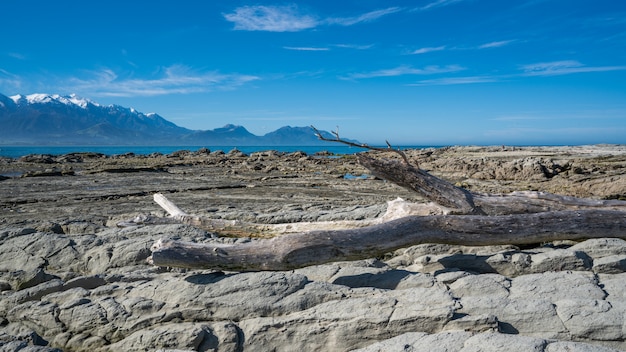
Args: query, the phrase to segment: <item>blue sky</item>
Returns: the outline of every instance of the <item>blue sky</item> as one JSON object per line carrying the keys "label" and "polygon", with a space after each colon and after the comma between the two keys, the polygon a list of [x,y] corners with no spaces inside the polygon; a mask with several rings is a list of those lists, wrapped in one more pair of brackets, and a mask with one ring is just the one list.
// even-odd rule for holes
{"label": "blue sky", "polygon": [[279,2],[221,1],[49,1],[3,1],[0,30],[4,34],[0,48],[0,93],[7,95],[41,93],[66,95],[73,93],[105,105],[116,104],[146,112],[155,112],[178,125],[193,129],[212,129],[231,123],[245,126],[259,136],[283,126],[315,126],[321,129],[338,130],[342,136],[373,144],[422,145],[491,144],[563,144],[626,143],[626,0],[432,0],[400,1],[364,0]]}

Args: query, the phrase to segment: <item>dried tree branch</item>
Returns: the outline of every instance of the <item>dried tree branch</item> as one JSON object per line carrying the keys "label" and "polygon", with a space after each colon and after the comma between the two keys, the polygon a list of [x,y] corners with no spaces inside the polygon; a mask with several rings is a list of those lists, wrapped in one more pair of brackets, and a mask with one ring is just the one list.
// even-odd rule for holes
{"label": "dried tree branch", "polygon": [[[396,153],[400,155],[406,165],[411,165],[411,164],[406,154],[401,150],[392,148],[391,144],[387,141],[385,141],[388,147],[386,148],[374,147],[364,143],[359,144],[348,141],[340,138],[338,131],[339,130],[331,132],[336,138],[334,139],[329,139],[323,136],[321,132],[316,128],[312,124],[310,127],[315,131],[315,135],[321,140],[326,141],[341,143],[346,145],[377,151],[385,151],[383,152],[391,151]],[[415,168],[419,167],[416,163]]]}
{"label": "dried tree branch", "polygon": [[157,241],[152,248],[151,263],[160,266],[244,271],[251,270],[287,270],[335,261],[356,260],[380,256],[396,249],[424,243],[437,243],[467,245],[528,244],[559,240],[575,240],[591,238],[613,237],[626,239],[626,213],[621,211],[596,210],[565,211],[528,214],[493,216],[458,215],[410,216],[364,228],[344,230],[315,231],[285,235],[269,239],[261,239],[236,245],[202,244],[174,241]]}
{"label": "dried tree branch", "polygon": [[403,163],[393,160],[377,159],[364,155],[358,155],[357,157],[360,164],[365,167],[376,176],[418,193],[427,199],[442,206],[449,208],[451,212],[458,214],[482,214],[482,210],[474,205],[473,196],[469,191],[456,186],[444,180],[431,175],[425,171]]}
{"label": "dried tree branch", "polygon": [[253,223],[236,220],[213,219],[189,214],[185,212],[162,194],[158,193],[153,195],[154,201],[169,213],[170,218],[164,218],[145,216],[141,216],[129,221],[120,222],[117,226],[124,227],[142,225],[171,223],[175,222],[187,224],[210,232],[217,233],[222,236],[235,237],[247,237],[264,238],[273,237],[290,233],[297,233],[309,231],[351,229],[375,225],[388,221],[410,215],[424,215],[443,214],[448,210],[433,203],[420,204],[410,203],[398,198],[387,203],[387,211],[381,217],[369,219],[289,223],[270,224],[260,223]]}

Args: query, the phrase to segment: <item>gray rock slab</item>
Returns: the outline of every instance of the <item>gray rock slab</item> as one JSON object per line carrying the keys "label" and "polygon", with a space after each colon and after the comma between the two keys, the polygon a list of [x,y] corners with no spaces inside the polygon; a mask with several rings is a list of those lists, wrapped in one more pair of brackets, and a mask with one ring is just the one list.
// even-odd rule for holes
{"label": "gray rock slab", "polygon": [[12,322],[18,322],[32,329],[42,336],[46,338],[52,337],[63,332],[64,328],[63,324],[57,319],[58,309],[58,305],[51,302],[33,301],[29,301],[19,305],[10,310],[6,315],[7,319]]}
{"label": "gray rock slab", "polygon": [[444,328],[444,330],[449,331],[460,330],[473,333],[491,331],[493,332],[502,330],[501,324],[496,316],[492,314],[484,314],[480,315],[466,315],[459,318],[454,318],[448,322]]}
{"label": "gray rock slab", "polygon": [[541,273],[549,271],[566,271],[570,270],[577,271],[582,271],[589,270],[592,265],[592,260],[585,252],[568,249],[557,249],[548,251],[531,255],[531,265],[528,272]]}
{"label": "gray rock slab", "polygon": [[580,342],[550,340],[518,335],[494,333],[484,333],[476,334],[464,331],[450,331],[433,334],[426,334],[422,332],[415,332],[407,333],[354,350],[351,352],[377,352],[398,351],[415,352],[420,351],[453,352],[481,351],[530,351],[553,352],[616,352],[621,350]]}
{"label": "gray rock slab", "polygon": [[415,288],[404,290],[356,289],[351,297],[325,302],[303,311],[276,317],[262,317],[244,320],[239,323],[245,337],[245,347],[254,350],[258,349],[271,350],[310,350],[343,351],[373,343],[390,337],[394,334],[418,330],[434,332],[440,330],[452,317],[455,303],[443,286],[435,286],[431,288]]}
{"label": "gray rock slab", "polygon": [[26,227],[18,227],[8,226],[0,229],[0,243],[4,244],[4,242],[10,239],[38,232],[38,230],[34,228]]}
{"label": "gray rock slab", "polygon": [[60,349],[43,346],[37,346],[29,345],[27,341],[15,340],[17,341],[4,342],[0,343],[0,348],[4,351],[10,351],[31,352],[63,352]]}
{"label": "gray rock slab", "polygon": [[349,266],[345,267],[341,267],[328,281],[334,284],[343,285],[354,288],[359,287],[373,287],[385,289],[404,289],[414,287],[430,287],[434,285],[434,279],[431,275],[420,273],[416,273],[404,270],[396,269],[395,270],[388,267],[362,267]]}
{"label": "gray rock slab", "polygon": [[526,336],[495,333],[484,333],[475,335],[465,340],[463,347],[459,352],[498,352],[502,351],[515,352],[528,352],[530,351],[543,352],[547,345],[547,341],[543,339]]}
{"label": "gray rock slab", "polygon": [[0,316],[6,316],[7,312],[23,302],[36,301],[40,299],[44,296],[51,293],[61,291],[63,286],[63,281],[59,279],[52,279],[54,280],[47,281],[36,286],[19,291],[9,291],[5,293],[0,301]]}
{"label": "gray rock slab", "polygon": [[608,300],[617,301],[621,300],[626,302],[626,273],[621,273],[617,274],[598,274],[599,283],[602,287],[602,289],[606,292]]}
{"label": "gray rock slab", "polygon": [[619,352],[624,350],[620,350],[608,347],[579,342],[565,341],[557,341],[553,342],[549,342],[544,352]]}
{"label": "gray rock slab", "polygon": [[11,237],[1,242],[0,249],[0,257],[3,259],[0,262],[0,271],[22,270],[26,271],[35,270],[39,268],[47,267],[51,269],[65,269],[74,266],[79,260],[79,255],[73,247],[73,243],[71,239],[65,235],[52,233],[45,233],[35,232]]}
{"label": "gray rock slab", "polygon": [[422,351],[444,352],[455,351],[460,351],[463,347],[465,341],[472,336],[472,333],[463,331],[452,331],[450,332],[443,332],[435,334],[428,334],[421,332],[412,332],[403,334],[368,346],[357,350],[353,350],[353,352],[376,352],[399,351],[413,352]]}
{"label": "gray rock slab", "polygon": [[596,239],[590,239],[582,242],[570,247],[571,250],[584,252],[591,257],[595,259],[598,258],[611,255],[626,254],[626,241],[622,239],[614,238],[600,238]]}
{"label": "gray rock slab", "polygon": [[577,299],[569,299],[556,301],[556,309],[559,316],[568,330],[574,338],[611,341],[623,341],[625,337],[623,329],[625,314],[624,309],[614,308],[610,302],[602,300],[587,299],[581,298]]}
{"label": "gray rock slab", "polygon": [[[237,347],[240,343],[235,327],[231,331],[230,344],[224,343],[229,340],[222,337],[222,340],[214,334],[213,324],[203,323],[190,323],[174,323],[151,327],[134,332],[126,338],[107,347],[111,350],[125,351],[138,350],[170,350],[201,351],[217,350],[224,351],[237,351]],[[227,331],[222,328],[221,332]]]}
{"label": "gray rock slab", "polygon": [[17,291],[36,286],[47,281],[57,278],[56,276],[46,273],[43,268],[39,267],[35,269],[25,270],[14,270],[9,272],[2,275],[9,284],[11,288]]}
{"label": "gray rock slab", "polygon": [[435,274],[435,277],[437,281],[448,285],[463,277],[467,276],[472,275],[472,274],[466,271],[461,270],[457,269],[453,269],[449,270],[446,270],[439,272]]}
{"label": "gray rock slab", "polygon": [[451,293],[455,297],[487,296],[501,298],[509,296],[509,290],[511,286],[511,281],[507,277],[497,274],[483,274],[481,275],[469,275],[460,278],[449,285]]}
{"label": "gray rock slab", "polygon": [[313,281],[317,281],[330,282],[332,278],[341,268],[340,264],[336,263],[319,265],[318,265],[301,268],[294,270],[294,273],[300,274],[305,276]]}
{"label": "gray rock slab", "polygon": [[[206,312],[204,318],[240,320],[250,316],[269,315],[281,314],[290,309],[295,308],[286,298],[294,294],[294,300],[301,300],[293,305],[306,305],[316,302],[312,291],[310,296],[297,294],[309,283],[308,279],[303,275],[280,272],[260,272],[256,273],[227,274],[219,273],[200,273],[189,275],[171,275],[169,278],[136,283],[125,296],[138,298],[145,297],[179,306],[191,310],[202,309]],[[328,292],[321,292],[320,296],[324,295]]]}
{"label": "gray rock slab", "polygon": [[50,351],[54,349],[46,346],[50,343],[40,336],[37,332],[21,323],[10,323],[1,327],[0,328],[0,350],[5,351],[38,351],[36,350],[45,351]]}
{"label": "gray rock slab", "polygon": [[601,257],[594,259],[593,264],[592,270],[596,273],[617,274],[626,272],[626,254],[619,254],[615,255],[610,255]]}
{"label": "gray rock slab", "polygon": [[66,290],[77,287],[80,287],[86,289],[93,289],[108,283],[102,275],[89,275],[87,276],[82,276],[76,277],[65,282],[62,289]]}
{"label": "gray rock slab", "polygon": [[394,290],[388,293],[384,296],[395,298],[397,302],[395,309],[389,320],[387,328],[392,329],[397,326],[398,330],[403,330],[409,327],[418,331],[433,332],[440,331],[452,318],[454,313],[457,308],[457,303],[447,290],[445,285],[437,284],[428,288],[417,287],[403,290]]}
{"label": "gray rock slab", "polygon": [[305,311],[284,316],[247,319],[238,323],[245,337],[245,349],[256,350],[293,350],[344,351],[354,347],[359,347],[390,337],[390,332],[385,329],[394,311],[397,303],[395,299],[376,295],[369,297],[348,298],[343,300],[323,303]]}
{"label": "gray rock slab", "polygon": [[554,304],[548,300],[536,299],[517,299],[486,296],[475,296],[463,297],[459,300],[462,307],[455,311],[461,314],[466,314],[470,316],[476,316],[493,315],[498,321],[498,329],[503,332],[515,334],[522,334],[546,338],[566,338],[569,333],[557,313]]}
{"label": "gray rock slab", "polygon": [[562,299],[581,297],[585,297],[591,299],[603,299],[607,295],[598,285],[597,279],[593,273],[578,271],[564,271],[560,272],[547,272],[539,274],[535,274],[523,275],[512,279],[510,291],[510,298],[529,299],[539,299],[548,300],[553,302]]}
{"label": "gray rock slab", "polygon": [[496,272],[509,277],[513,277],[529,273],[532,261],[531,259],[531,255],[517,251],[509,251],[494,254],[486,259],[486,263]]}

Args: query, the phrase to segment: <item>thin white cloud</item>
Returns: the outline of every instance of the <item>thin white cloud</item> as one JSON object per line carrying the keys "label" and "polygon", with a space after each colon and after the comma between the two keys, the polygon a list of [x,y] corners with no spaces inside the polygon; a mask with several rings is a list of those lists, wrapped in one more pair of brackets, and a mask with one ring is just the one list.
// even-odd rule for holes
{"label": "thin white cloud", "polygon": [[548,118],[544,116],[539,116],[519,115],[510,115],[506,116],[502,116],[490,119],[490,120],[495,121],[529,121],[542,120],[544,121]]}
{"label": "thin white cloud", "polygon": [[586,66],[579,62],[574,60],[566,60],[562,61],[557,61],[532,64],[521,66],[522,73],[495,75],[476,76],[454,77],[445,77],[425,80],[421,80],[412,84],[407,85],[412,86],[447,85],[473,84],[499,82],[511,79],[516,79],[520,77],[537,76],[551,76],[590,72],[601,72],[622,70],[626,70],[626,66]]}
{"label": "thin white cloud", "polygon": [[602,72],[611,71],[626,70],[626,66],[586,66],[575,60],[564,60],[562,61],[558,61],[530,64],[521,66],[524,76],[545,76],[564,75],[577,73],[594,72]]}
{"label": "thin white cloud", "polygon": [[492,48],[496,48],[505,46],[516,41],[515,39],[510,40],[495,41],[482,44],[478,46],[473,46],[467,47],[459,46],[447,47],[449,46],[426,47],[421,48],[408,52],[408,54],[413,55],[424,54],[432,52],[448,50],[474,50],[479,49],[477,50]]}
{"label": "thin white cloud", "polygon": [[353,49],[360,50],[366,50],[371,48],[374,47],[374,44],[365,45],[351,44],[334,44],[333,46],[341,48]]}
{"label": "thin white cloud", "polygon": [[447,6],[456,3],[463,1],[464,0],[437,0],[433,2],[432,2],[420,7],[416,8],[415,10],[421,11],[428,10],[435,8]]}
{"label": "thin white cloud", "polygon": [[446,46],[440,46],[436,47],[426,47],[415,50],[410,53],[411,54],[423,54],[431,52],[442,51],[446,49]]}
{"label": "thin white cloud", "polygon": [[343,78],[346,79],[365,79],[381,77],[388,77],[408,75],[426,75],[444,73],[457,72],[465,69],[458,65],[436,66],[427,66],[423,68],[416,68],[404,65],[393,68],[363,73],[354,73]]}
{"label": "thin white cloud", "polygon": [[[329,51],[332,49],[329,47],[300,47],[284,46],[283,48],[287,50],[304,51]],[[367,45],[362,45],[342,44],[334,44],[330,47],[343,48],[347,49],[364,50],[369,49],[373,47],[373,44]]]}
{"label": "thin white cloud", "polygon": [[23,85],[24,80],[19,76],[11,73],[5,70],[0,68],[0,91],[5,92],[10,92],[21,93],[21,89]]}
{"label": "thin white cloud", "polygon": [[334,25],[349,26],[361,23],[374,21],[384,16],[401,11],[402,9],[398,7],[394,7],[368,12],[361,15],[350,17],[332,17],[325,19],[320,19],[316,16],[304,13],[294,4],[286,6],[245,6],[236,8],[233,13],[229,13],[223,15],[226,20],[234,23],[234,30],[259,31],[284,32],[293,32],[300,31],[317,27],[321,25]]}
{"label": "thin white cloud", "polygon": [[89,78],[69,78],[62,90],[97,96],[127,97],[140,96],[155,96],[171,94],[184,94],[232,89],[260,78],[255,76],[235,74],[223,74],[216,72],[195,72],[184,65],[176,65],[165,68],[156,78],[139,79],[135,78],[121,78],[114,70],[106,69],[91,73]]}
{"label": "thin white cloud", "polygon": [[14,52],[10,52],[6,55],[14,59],[21,60],[26,60],[26,56],[20,53]]}
{"label": "thin white cloud", "polygon": [[283,48],[288,50],[303,51],[329,51],[330,49],[326,47],[283,47]]}
{"label": "thin white cloud", "polygon": [[443,85],[452,85],[471,84],[486,83],[497,82],[500,80],[496,77],[492,76],[469,76],[465,77],[450,77],[434,79],[426,80],[422,80],[417,82],[413,84],[409,84],[409,86],[420,86]]}
{"label": "thin white cloud", "polygon": [[384,16],[398,12],[402,10],[401,8],[397,7],[392,7],[390,8],[372,11],[358,16],[350,17],[327,18],[324,22],[330,24],[335,24],[345,26],[349,26],[360,23],[365,22],[370,22],[378,19]]}
{"label": "thin white cloud", "polygon": [[284,32],[292,32],[304,30],[318,26],[319,22],[315,17],[300,13],[299,9],[294,4],[289,6],[245,6],[236,8],[234,13],[224,14],[225,19],[235,24],[234,30],[259,31]]}
{"label": "thin white cloud", "polygon": [[540,120],[544,121],[551,120],[565,120],[569,121],[576,120],[587,120],[596,122],[600,120],[622,120],[626,111],[626,106],[622,105],[623,106],[610,106],[597,109],[588,109],[582,110],[578,108],[571,110],[561,110],[557,113],[552,111],[546,112],[538,110],[521,112],[514,115],[504,115],[491,118],[492,121],[501,121],[505,122],[512,121],[531,121]]}
{"label": "thin white cloud", "polygon": [[505,40],[501,41],[496,41],[483,44],[479,46],[478,45],[478,49],[482,49],[493,48],[501,47],[509,44],[515,41],[516,40]]}

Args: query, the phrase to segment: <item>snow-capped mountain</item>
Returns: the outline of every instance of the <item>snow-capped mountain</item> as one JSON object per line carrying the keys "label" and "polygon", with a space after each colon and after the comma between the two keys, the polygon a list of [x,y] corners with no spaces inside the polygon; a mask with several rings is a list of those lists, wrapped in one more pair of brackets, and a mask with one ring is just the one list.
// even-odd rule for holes
{"label": "snow-capped mountain", "polygon": [[75,105],[85,109],[89,106],[88,105],[100,106],[100,105],[90,100],[81,98],[74,94],[67,96],[61,96],[56,94],[52,95],[44,94],[33,94],[25,96],[20,94],[20,95],[11,96],[10,98],[18,105],[27,104],[35,104],[58,103],[68,105]]}
{"label": "snow-capped mountain", "polygon": [[212,130],[198,131],[191,130],[178,126],[155,113],[145,114],[134,109],[115,105],[103,106],[93,101],[73,95],[66,96],[43,94],[15,95],[10,97],[0,94],[0,145],[17,145],[21,144],[38,145],[198,145],[218,146],[223,145],[233,146],[256,145],[313,145],[326,143],[318,140],[309,127],[285,127],[262,136],[256,136],[241,126],[229,124],[223,127]]}
{"label": "snow-capped mountain", "polygon": [[168,121],[156,114],[144,114],[133,109],[115,105],[103,106],[90,100],[81,98],[75,95],[66,96],[41,94],[7,96],[0,95],[0,144],[63,144],[67,145],[78,144],[155,144],[163,143],[172,138],[177,138],[191,132]]}

